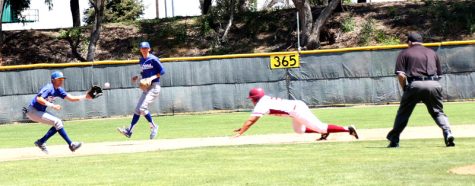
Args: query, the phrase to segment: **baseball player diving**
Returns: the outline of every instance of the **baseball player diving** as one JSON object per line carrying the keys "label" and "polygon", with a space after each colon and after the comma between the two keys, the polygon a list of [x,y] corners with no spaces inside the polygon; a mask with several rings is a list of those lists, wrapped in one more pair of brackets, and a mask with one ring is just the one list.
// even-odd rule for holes
{"label": "baseball player diving", "polygon": [[[140,115],[144,115],[147,121],[149,122],[151,131],[150,139],[154,139],[156,137],[158,130],[158,124],[155,124],[150,113],[148,109],[148,105],[154,101],[159,95],[161,87],[160,86],[160,77],[165,74],[165,70],[162,65],[160,61],[157,57],[150,53],[151,48],[149,42],[142,42],[139,44],[141,56],[139,63],[141,70],[141,75],[142,79],[138,82],[143,92],[138,102],[129,128],[124,127],[116,129],[127,138],[131,137],[134,127],[138,121],[140,117]],[[140,78],[137,76],[132,76],[132,82],[135,83]]]}
{"label": "baseball player diving", "polygon": [[262,88],[252,88],[249,93],[249,98],[255,106],[255,107],[251,115],[241,128],[235,130],[235,137],[239,137],[244,133],[264,115],[266,114],[274,116],[292,117],[292,122],[293,128],[296,133],[321,133],[321,138],[317,140],[326,140],[330,133],[347,132],[358,140],[358,135],[354,126],[345,127],[329,124],[322,123],[310,110],[308,106],[303,101],[297,100],[289,100],[267,96]]}
{"label": "baseball player diving", "polygon": [[73,152],[80,148],[82,144],[81,142],[72,142],[65,130],[63,125],[63,121],[45,110],[49,107],[57,110],[61,110],[62,106],[53,103],[57,97],[68,100],[68,101],[75,102],[86,99],[93,99],[89,93],[79,96],[74,96],[67,93],[62,87],[64,82],[66,78],[62,72],[56,71],[51,74],[51,83],[44,86],[32,100],[28,107],[25,110],[26,116],[33,121],[50,125],[52,126],[42,138],[37,140],[34,144],[42,150],[43,152],[48,153],[47,147],[45,145],[48,139],[57,133],[59,133],[69,146],[69,149]]}

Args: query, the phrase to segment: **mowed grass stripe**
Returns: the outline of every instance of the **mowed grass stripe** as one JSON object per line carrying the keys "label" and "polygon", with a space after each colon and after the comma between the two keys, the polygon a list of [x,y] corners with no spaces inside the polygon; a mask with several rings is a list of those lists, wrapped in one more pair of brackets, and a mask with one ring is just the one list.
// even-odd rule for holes
{"label": "mowed grass stripe", "polygon": [[[227,136],[232,135],[234,129],[241,127],[242,123],[247,119],[250,113],[244,112],[238,112],[236,113],[204,114],[202,115],[185,115],[154,117],[155,120],[160,126],[158,138],[166,139],[179,138],[204,137]],[[312,110],[323,122],[328,123],[344,125],[354,124],[359,128],[391,128],[399,106],[369,106],[367,107],[333,108],[317,109]],[[120,141],[129,140],[119,134],[116,130],[117,127],[128,126],[131,118],[118,118],[116,119],[82,120],[74,121],[67,121],[65,125],[66,129],[72,140],[81,141],[88,143],[110,141]],[[35,123],[33,124],[0,125],[0,148],[21,147],[33,146],[33,142],[37,139],[43,136],[50,126]],[[293,133],[290,118],[273,117],[265,116],[246,133],[246,135],[282,133]],[[445,110],[452,125],[467,124],[475,124],[475,102],[466,102],[464,103],[445,103]],[[409,126],[426,126],[435,125],[423,104],[419,104],[416,108],[409,122]],[[135,128],[135,132],[130,140],[141,140],[148,139],[150,130],[143,116]],[[59,135],[56,135],[48,141],[48,145],[55,144],[63,144],[65,143]]]}
{"label": "mowed grass stripe", "polygon": [[366,141],[338,143],[321,143],[278,145],[259,145],[205,148],[128,154],[46,159],[10,162],[3,162],[0,168],[0,184],[5,185],[154,185],[475,185],[474,176],[456,175],[446,172],[451,168],[475,163],[475,138],[459,138],[457,147],[451,148],[444,147],[440,139],[416,140],[404,140],[404,146],[398,149],[385,149],[386,141]]}

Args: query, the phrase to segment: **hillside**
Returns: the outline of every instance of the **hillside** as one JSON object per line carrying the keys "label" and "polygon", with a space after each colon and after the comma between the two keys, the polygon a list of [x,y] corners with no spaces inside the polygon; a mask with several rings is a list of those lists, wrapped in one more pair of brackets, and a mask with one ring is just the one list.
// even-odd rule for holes
{"label": "hillside", "polygon": [[[222,32],[227,20],[223,18],[216,18],[207,16],[193,17],[182,17],[152,20],[145,20],[129,23],[117,23],[104,25],[96,53],[96,60],[113,60],[136,59],[138,55],[137,45],[139,41],[146,40],[150,41],[155,51],[159,51],[162,57],[194,56],[228,54],[233,53],[248,53],[296,50],[296,28],[295,9],[287,9],[268,12],[250,12],[237,15],[227,42],[223,42],[218,39]],[[409,31],[417,31],[424,34],[427,42],[432,42],[475,39],[475,1],[462,1],[461,2],[415,3],[410,2],[344,5],[345,11],[334,13],[331,20],[327,23],[322,36],[322,48],[338,48],[375,45],[383,45],[404,43],[404,35]],[[5,43],[1,48],[1,55],[0,65],[28,64],[37,63],[54,63],[75,62],[68,41],[63,38],[64,30],[28,30],[26,31],[5,31]],[[81,31],[83,39],[89,36],[90,28],[84,26]],[[313,12],[316,19],[322,7],[314,7]],[[81,49],[84,57],[87,47],[84,41]]]}

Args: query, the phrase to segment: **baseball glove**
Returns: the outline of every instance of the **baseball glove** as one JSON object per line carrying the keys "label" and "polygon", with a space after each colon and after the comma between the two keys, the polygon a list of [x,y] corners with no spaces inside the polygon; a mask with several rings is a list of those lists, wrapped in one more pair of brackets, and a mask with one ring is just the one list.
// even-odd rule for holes
{"label": "baseball glove", "polygon": [[144,91],[148,91],[151,85],[151,81],[150,81],[147,79],[141,79],[139,83],[139,88]]}
{"label": "baseball glove", "polygon": [[91,87],[87,93],[92,99],[94,99],[103,95],[103,91],[101,87],[95,85]]}

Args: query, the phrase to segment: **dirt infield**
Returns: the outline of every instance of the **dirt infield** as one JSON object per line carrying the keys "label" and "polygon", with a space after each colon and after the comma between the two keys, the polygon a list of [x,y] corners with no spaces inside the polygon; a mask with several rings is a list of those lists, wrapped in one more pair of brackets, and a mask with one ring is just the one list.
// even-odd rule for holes
{"label": "dirt infield", "polygon": [[[119,142],[85,143],[78,151],[73,153],[64,145],[56,145],[48,146],[50,154],[45,154],[36,147],[0,149],[0,162],[8,161],[65,157],[110,154],[130,153],[156,151],[217,146],[231,146],[261,144],[282,144],[305,143],[318,143],[333,142],[356,141],[352,137],[347,134],[338,133],[330,135],[327,141],[321,142],[314,142],[319,135],[313,134],[281,134],[242,136],[238,138],[222,137],[196,138],[167,139],[147,140],[126,140]],[[406,128],[400,139],[415,139],[442,138],[442,131],[436,126],[430,126],[428,127],[410,127]],[[364,129],[358,130],[360,140],[385,140],[385,136],[390,129]],[[465,137],[475,137],[475,125],[460,125],[451,127],[456,138]]]}
{"label": "dirt infield", "polygon": [[466,166],[454,168],[448,171],[451,173],[465,175],[475,175],[475,164],[467,166]]}

